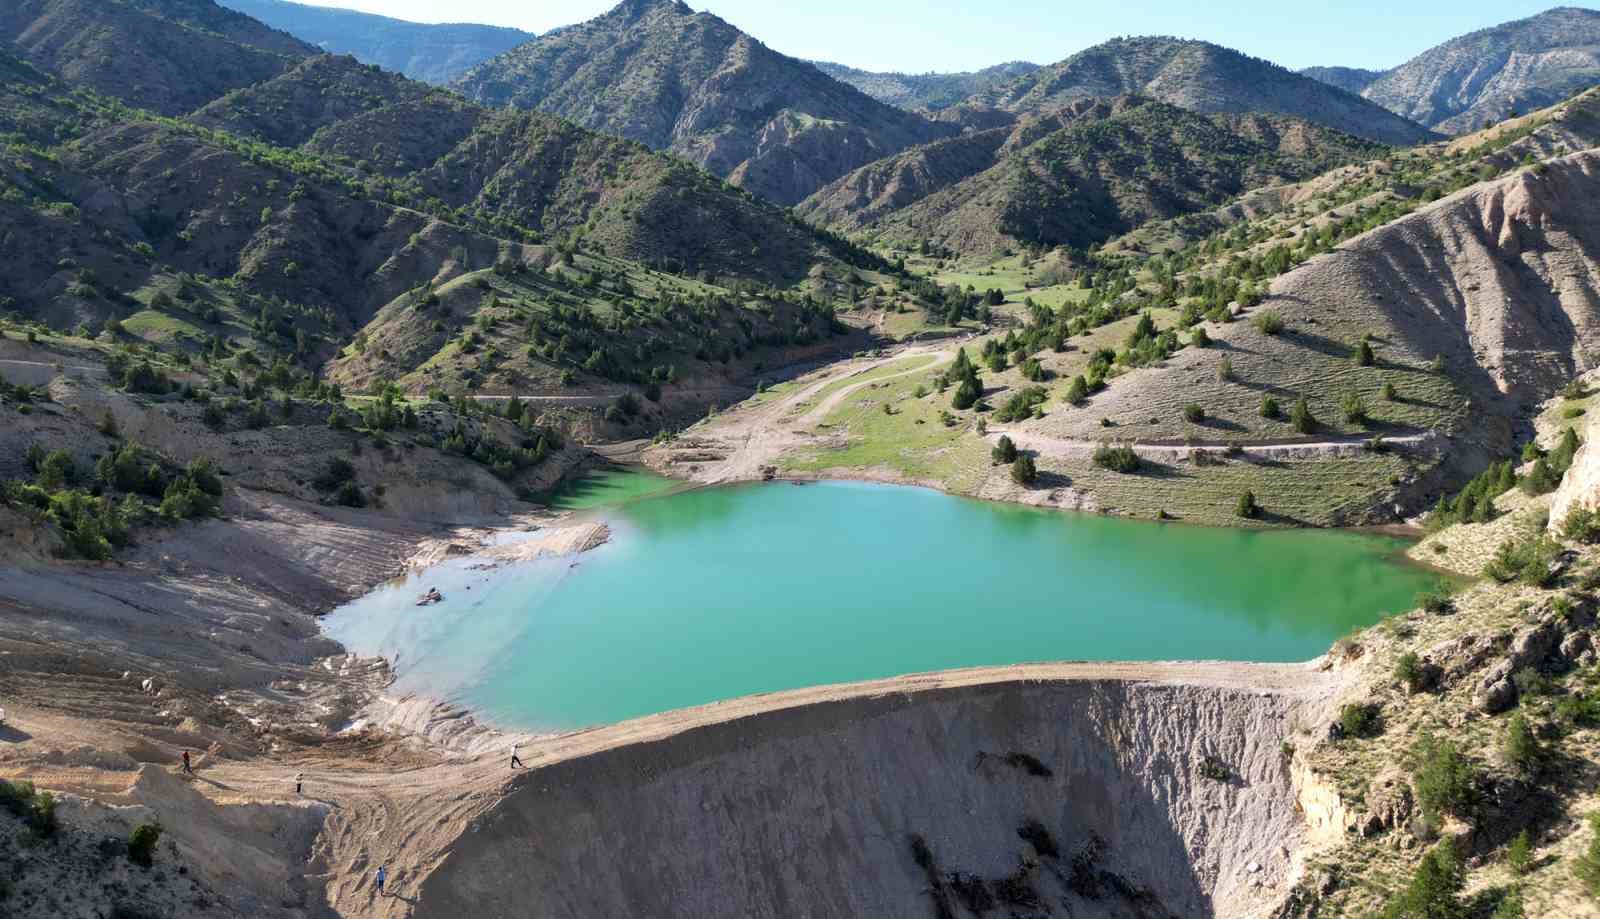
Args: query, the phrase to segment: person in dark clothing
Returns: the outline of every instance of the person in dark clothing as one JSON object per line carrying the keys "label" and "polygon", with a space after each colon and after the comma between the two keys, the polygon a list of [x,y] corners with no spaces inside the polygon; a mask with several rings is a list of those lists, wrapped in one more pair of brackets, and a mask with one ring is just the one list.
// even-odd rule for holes
{"label": "person in dark clothing", "polygon": [[303,781],[303,773],[297,773],[295,780],[295,794],[301,794]]}
{"label": "person in dark clothing", "polygon": [[193,771],[191,764],[191,759],[189,751],[185,750],[182,754],[182,770],[184,773],[192,775]]}

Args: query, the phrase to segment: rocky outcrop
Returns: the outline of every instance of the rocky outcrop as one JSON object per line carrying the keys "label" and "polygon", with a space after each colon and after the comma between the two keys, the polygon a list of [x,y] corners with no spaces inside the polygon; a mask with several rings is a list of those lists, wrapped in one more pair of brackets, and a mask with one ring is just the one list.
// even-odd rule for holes
{"label": "rocky outcrop", "polygon": [[1600,506],[1600,416],[1586,416],[1580,435],[1582,442],[1552,499],[1549,526],[1552,532],[1558,531],[1571,512],[1577,509],[1594,510]]}
{"label": "rocky outcrop", "polygon": [[1102,678],[1018,679],[916,691],[914,679],[843,688],[843,697],[791,707],[775,696],[756,713],[653,738],[657,722],[695,721],[692,710],[605,730],[635,742],[539,767],[465,832],[446,860],[420,887],[416,916],[564,915],[925,917],[993,907],[1032,917],[1060,902],[1075,916],[1264,915],[1291,879],[1304,830],[1282,743],[1298,710],[1320,683],[1308,668],[1279,668],[1300,673],[1298,690],[1253,690],[1214,679],[1173,682]]}

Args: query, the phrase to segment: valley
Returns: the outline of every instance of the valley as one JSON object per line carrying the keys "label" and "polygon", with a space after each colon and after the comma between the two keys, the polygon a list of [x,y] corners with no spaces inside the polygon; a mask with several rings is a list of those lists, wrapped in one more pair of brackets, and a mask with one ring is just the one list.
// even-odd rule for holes
{"label": "valley", "polygon": [[656,916],[1530,917],[1600,915],[1598,392],[1600,388],[1600,91],[1591,10],[1560,8],[1447,41],[1393,67],[1285,67],[1198,37],[1124,36],[1055,59],[915,75],[791,58],[721,16],[671,0],[625,0],[592,20],[547,30],[427,24],[272,0],[18,0],[0,17],[0,677],[0,915],[53,917]]}

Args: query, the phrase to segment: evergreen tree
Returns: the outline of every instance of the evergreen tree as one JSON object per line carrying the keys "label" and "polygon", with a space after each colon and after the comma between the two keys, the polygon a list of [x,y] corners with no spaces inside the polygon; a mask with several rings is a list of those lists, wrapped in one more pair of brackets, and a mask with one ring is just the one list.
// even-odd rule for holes
{"label": "evergreen tree", "polygon": [[1006,464],[1014,462],[1018,456],[1018,452],[1013,441],[1006,435],[1001,435],[996,445],[992,450],[992,459],[997,464]]}

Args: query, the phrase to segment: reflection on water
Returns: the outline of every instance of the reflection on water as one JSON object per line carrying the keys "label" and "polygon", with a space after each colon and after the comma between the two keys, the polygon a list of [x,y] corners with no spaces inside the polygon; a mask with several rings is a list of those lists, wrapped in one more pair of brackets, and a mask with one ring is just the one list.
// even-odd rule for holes
{"label": "reflection on water", "polygon": [[[931,491],[854,483],[775,484],[670,492],[597,510],[614,527],[613,541],[576,559],[547,560],[486,573],[461,560],[360,600],[328,618],[329,632],[358,652],[398,655],[403,686],[466,702],[508,725],[541,729],[582,726],[762,691],[963,666],[1055,659],[1222,659],[1282,661],[1312,658],[1342,634],[1409,606],[1434,575],[1398,562],[1399,540],[1333,531],[1239,531],[1134,522],[957,499]],[[583,499],[634,489],[659,492],[662,481],[594,482]],[[421,609],[410,604],[430,584],[446,594],[446,603]]]}

